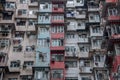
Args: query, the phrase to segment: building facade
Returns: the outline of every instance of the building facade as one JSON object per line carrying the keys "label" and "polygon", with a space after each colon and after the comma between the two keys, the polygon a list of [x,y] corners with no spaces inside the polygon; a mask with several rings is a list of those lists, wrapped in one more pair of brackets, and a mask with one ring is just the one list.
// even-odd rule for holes
{"label": "building facade", "polygon": [[0,0],[0,80],[120,80],[120,75],[119,71],[120,69],[120,54],[119,56],[120,48],[119,44],[120,20],[120,0]]}

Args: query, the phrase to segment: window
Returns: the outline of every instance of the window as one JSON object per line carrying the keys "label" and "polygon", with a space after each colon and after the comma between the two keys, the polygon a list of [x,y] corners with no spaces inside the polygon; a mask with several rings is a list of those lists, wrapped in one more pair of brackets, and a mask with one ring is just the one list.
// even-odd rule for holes
{"label": "window", "polygon": [[30,0],[32,4],[33,3],[38,1],[37,0]]}
{"label": "window", "polygon": [[9,11],[6,11],[8,12],[3,13],[2,19],[5,20],[12,20],[13,12]]}
{"label": "window", "polygon": [[27,14],[27,10],[25,9],[19,9],[18,11],[18,15],[23,15]]}
{"label": "window", "polygon": [[76,37],[74,33],[68,33],[66,36],[67,39],[75,39],[75,37]]}
{"label": "window", "polygon": [[68,67],[72,68],[77,67],[77,61],[65,61],[65,63]]}
{"label": "window", "polygon": [[44,53],[40,52],[39,55],[39,61],[41,62],[45,62],[47,57],[47,53]]}
{"label": "window", "polygon": [[50,4],[46,3],[47,4],[40,4],[40,9],[43,9],[41,10],[45,9],[49,9],[50,8]]}
{"label": "window", "polygon": [[54,79],[62,79],[63,77],[63,70],[52,70],[51,73],[51,77]]}
{"label": "window", "polygon": [[27,0],[20,0],[20,3],[23,4],[27,3]]}
{"label": "window", "polygon": [[79,46],[80,52],[89,52],[89,46]]}
{"label": "window", "polygon": [[66,49],[65,47],[66,52],[76,52],[76,50],[75,46],[66,46]]}
{"label": "window", "polygon": [[28,25],[33,26],[35,26],[33,25],[37,22],[33,20],[29,20],[28,23]]}
{"label": "window", "polygon": [[20,20],[15,20],[17,21],[16,24],[18,26],[25,26],[26,25],[26,21]]}
{"label": "window", "polygon": [[15,7],[15,3],[13,2],[6,2],[6,8],[14,9]]}
{"label": "window", "polygon": [[51,32],[54,33],[63,33],[64,31],[64,26],[54,26],[51,28]]}
{"label": "window", "polygon": [[42,47],[49,47],[49,38],[47,39],[48,38],[43,38],[42,40],[42,38],[38,40],[38,45]]}
{"label": "window", "polygon": [[81,34],[80,36],[79,34],[79,38],[87,38],[87,34]]}
{"label": "window", "polygon": [[90,61],[88,60],[81,60],[80,62],[80,66],[85,67],[90,67]]}
{"label": "window", "polygon": [[112,24],[111,27],[112,34],[119,34],[120,32],[120,25],[114,24]]}
{"label": "window", "polygon": [[62,15],[54,15],[56,16],[52,16],[52,20],[64,20],[64,16]]}
{"label": "window", "polygon": [[50,32],[49,31],[49,29],[45,27],[41,27],[40,29],[39,27],[39,32],[42,33]]}
{"label": "window", "polygon": [[89,16],[89,20],[99,21],[100,19],[99,14],[90,14]]}
{"label": "window", "polygon": [[33,46],[26,46],[26,51],[28,52],[36,50],[35,49],[35,45],[31,45]]}
{"label": "window", "polygon": [[0,42],[0,47],[3,48],[9,45],[9,40],[5,39],[1,39]]}
{"label": "window", "polygon": [[100,33],[100,27],[93,27],[92,30],[93,33]]}
{"label": "window", "polygon": [[118,15],[118,11],[117,8],[113,8],[115,7],[111,8],[108,8],[108,14],[109,16],[114,15],[112,16]]}
{"label": "window", "polygon": [[60,62],[64,60],[64,55],[62,54],[52,54],[52,57],[55,61]]}
{"label": "window", "polygon": [[18,46],[13,46],[13,52],[21,52],[22,50],[22,46],[20,45]]}
{"label": "window", "polygon": [[97,39],[96,39],[94,40],[93,41],[93,46],[98,47],[101,45],[101,40]]}
{"label": "window", "polygon": [[24,66],[32,66],[33,65],[33,61],[25,61],[24,64]]}
{"label": "window", "polygon": [[19,80],[16,78],[8,78],[8,80]]}
{"label": "window", "polygon": [[95,59],[93,59],[97,62],[103,62],[104,60],[104,55],[95,55]]}
{"label": "window", "polygon": [[83,4],[84,0],[76,0],[77,3],[79,3]]}
{"label": "window", "polygon": [[57,40],[52,40],[52,44],[53,48],[55,46],[63,46],[64,44],[64,40],[62,39],[55,39]]}
{"label": "window", "polygon": [[20,67],[20,61],[19,60],[17,61],[12,61],[10,65],[10,67],[17,67],[15,68]]}
{"label": "window", "polygon": [[81,80],[92,80],[88,77],[81,77]]}

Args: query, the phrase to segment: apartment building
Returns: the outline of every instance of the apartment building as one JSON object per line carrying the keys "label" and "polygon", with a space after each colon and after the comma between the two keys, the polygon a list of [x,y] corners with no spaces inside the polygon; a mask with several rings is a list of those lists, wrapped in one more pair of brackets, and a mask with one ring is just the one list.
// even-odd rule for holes
{"label": "apartment building", "polygon": [[119,61],[120,55],[119,56],[120,49],[119,43],[120,21],[120,9],[119,11],[120,4],[120,0],[0,0],[0,80],[119,80],[120,60]]}
{"label": "apartment building", "polygon": [[0,72],[1,70],[0,75],[1,79],[0,80],[32,80],[33,75],[33,71],[32,67],[34,64],[35,59],[35,55],[36,51],[35,52],[36,46],[36,32],[37,34],[35,25],[37,22],[37,17],[36,13],[37,11],[38,5],[37,1],[33,0],[6,0],[4,3],[4,0],[1,0],[1,5],[3,6],[4,4],[4,8],[1,7],[0,27],[0,69],[1,67]]}
{"label": "apartment building", "polygon": [[106,62],[106,66],[109,70],[110,76],[110,80],[119,80],[120,78],[119,73],[120,75],[119,70],[120,63],[119,56],[120,58],[119,51],[120,53],[119,49],[120,51],[119,46],[119,36],[120,32],[119,34],[120,29],[119,31],[120,25],[120,14],[119,16],[120,12],[119,8],[120,6],[120,0],[104,0],[106,1],[101,1],[102,7],[101,6],[102,10],[101,12],[102,18],[102,25],[104,28],[104,34],[103,38],[104,37],[103,43],[104,45],[102,46],[108,46],[106,47],[107,53],[107,58],[105,64]]}

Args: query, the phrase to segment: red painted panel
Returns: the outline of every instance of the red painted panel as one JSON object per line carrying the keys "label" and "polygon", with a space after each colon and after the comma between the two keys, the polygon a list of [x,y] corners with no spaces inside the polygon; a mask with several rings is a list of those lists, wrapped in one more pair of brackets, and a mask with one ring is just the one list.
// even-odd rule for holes
{"label": "red painted panel", "polygon": [[64,23],[64,20],[52,20],[52,23]]}
{"label": "red painted panel", "polygon": [[120,34],[113,34],[111,37],[114,39],[119,39],[120,38]]}
{"label": "red painted panel", "polygon": [[54,8],[53,7],[52,12],[56,12],[63,13],[64,11],[64,9],[62,8]]}
{"label": "red painted panel", "polygon": [[52,47],[51,45],[50,49],[53,50],[65,50],[65,47],[63,46],[58,46]]}
{"label": "red painted panel", "polygon": [[119,0],[106,0],[106,3],[115,3]]}
{"label": "red painted panel", "polygon": [[56,38],[54,39],[59,38],[64,38],[64,33],[51,33],[51,38]]}
{"label": "red painted panel", "polygon": [[65,66],[64,62],[51,62],[51,66],[50,64],[52,70],[53,69],[55,68],[56,70],[56,68],[59,69],[63,68],[64,70]]}
{"label": "red painted panel", "polygon": [[117,72],[118,67],[120,64],[120,56],[115,56],[115,58],[113,59],[115,59],[113,63],[112,73],[113,72]]}
{"label": "red painted panel", "polygon": [[110,16],[109,15],[108,20],[120,20],[120,16]]}

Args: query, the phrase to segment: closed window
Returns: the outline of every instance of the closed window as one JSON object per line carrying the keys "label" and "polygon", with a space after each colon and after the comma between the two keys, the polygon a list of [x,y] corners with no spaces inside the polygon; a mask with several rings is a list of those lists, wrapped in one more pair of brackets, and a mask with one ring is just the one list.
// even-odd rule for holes
{"label": "closed window", "polygon": [[52,58],[56,61],[60,62],[64,60],[64,55],[62,54],[52,54]]}
{"label": "closed window", "polygon": [[63,77],[63,70],[59,69],[61,70],[57,69],[59,70],[51,70],[51,77],[54,79],[62,79]]}
{"label": "closed window", "polygon": [[98,47],[101,45],[101,40],[97,39],[96,39],[94,40],[93,41],[93,46]]}
{"label": "closed window", "polygon": [[55,39],[57,40],[52,40],[52,46],[63,46],[64,42],[64,40],[62,39]]}
{"label": "closed window", "polygon": [[109,16],[114,15],[112,16],[118,15],[118,10],[117,9],[113,7],[114,8],[108,8],[108,14]]}
{"label": "closed window", "polygon": [[92,30],[93,33],[100,33],[100,27],[93,27]]}
{"label": "closed window", "polygon": [[54,33],[63,33],[64,31],[64,26],[54,26],[51,28],[51,32]]}
{"label": "closed window", "polygon": [[66,46],[66,49],[65,47],[66,52],[76,52],[76,50],[75,46]]}
{"label": "closed window", "polygon": [[38,40],[38,45],[42,47],[49,47],[49,39],[43,38],[42,40],[42,38]]}
{"label": "closed window", "polygon": [[15,68],[20,67],[20,62],[18,61],[12,61],[10,65],[10,67],[17,67]]}
{"label": "closed window", "polygon": [[54,15],[56,16],[52,16],[52,20],[64,20],[64,16],[62,15]]}
{"label": "closed window", "polygon": [[79,46],[80,52],[89,52],[89,46]]}
{"label": "closed window", "polygon": [[19,10],[18,11],[18,15],[23,15],[27,14],[27,10],[25,9],[21,9]]}
{"label": "closed window", "polygon": [[33,65],[33,61],[25,61],[24,64],[24,66],[32,66]]}
{"label": "closed window", "polygon": [[68,33],[66,36],[67,39],[75,39],[75,37],[76,37],[74,33]]}
{"label": "closed window", "polygon": [[65,63],[68,67],[72,68],[77,67],[77,61],[65,61]]}
{"label": "closed window", "polygon": [[14,9],[15,7],[15,3],[13,2],[6,2],[6,8]]}

